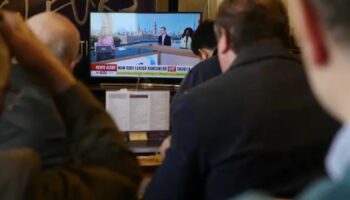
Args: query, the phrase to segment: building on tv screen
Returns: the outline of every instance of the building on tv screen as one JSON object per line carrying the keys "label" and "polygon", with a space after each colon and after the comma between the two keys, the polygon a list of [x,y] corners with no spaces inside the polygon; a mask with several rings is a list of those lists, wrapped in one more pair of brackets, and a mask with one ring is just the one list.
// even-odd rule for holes
{"label": "building on tv screen", "polygon": [[90,46],[91,76],[96,77],[138,77],[161,78],[183,78],[193,66],[200,61],[191,51],[191,36],[200,21],[200,13],[95,13],[91,13],[90,20]]}

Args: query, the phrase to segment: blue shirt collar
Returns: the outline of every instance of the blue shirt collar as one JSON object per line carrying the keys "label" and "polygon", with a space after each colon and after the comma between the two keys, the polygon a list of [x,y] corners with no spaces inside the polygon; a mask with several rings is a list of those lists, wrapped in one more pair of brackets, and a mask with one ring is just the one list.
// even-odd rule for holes
{"label": "blue shirt collar", "polygon": [[328,174],[330,178],[336,181],[342,179],[345,175],[347,170],[350,166],[350,123],[346,124],[348,125],[343,126],[337,134],[331,146],[328,154],[326,158],[326,167]]}

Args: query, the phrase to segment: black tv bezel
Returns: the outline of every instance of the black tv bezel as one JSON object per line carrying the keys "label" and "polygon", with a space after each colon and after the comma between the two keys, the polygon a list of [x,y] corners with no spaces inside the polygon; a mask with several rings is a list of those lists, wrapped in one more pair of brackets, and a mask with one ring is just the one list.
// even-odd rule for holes
{"label": "black tv bezel", "polygon": [[[91,66],[90,53],[91,53],[90,49],[90,45],[89,43],[88,60],[88,84],[91,85],[101,84],[106,83],[106,84],[111,83],[133,84],[134,82],[135,84],[142,83],[163,84],[176,85],[180,84],[183,79],[184,78],[169,78],[141,77],[95,77],[91,75]],[[201,12],[90,12],[89,15],[89,39],[91,35],[91,15],[94,13],[127,13],[148,14],[199,14],[200,16],[200,22],[204,21],[203,20],[203,13]]]}

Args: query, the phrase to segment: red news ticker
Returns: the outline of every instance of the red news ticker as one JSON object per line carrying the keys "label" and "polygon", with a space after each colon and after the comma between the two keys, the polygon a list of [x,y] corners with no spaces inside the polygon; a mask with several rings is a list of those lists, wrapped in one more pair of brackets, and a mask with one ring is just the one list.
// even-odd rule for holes
{"label": "red news ticker", "polygon": [[176,66],[168,66],[168,72],[176,72]]}
{"label": "red news ticker", "polygon": [[91,70],[98,71],[117,71],[117,64],[92,64],[91,66]]}

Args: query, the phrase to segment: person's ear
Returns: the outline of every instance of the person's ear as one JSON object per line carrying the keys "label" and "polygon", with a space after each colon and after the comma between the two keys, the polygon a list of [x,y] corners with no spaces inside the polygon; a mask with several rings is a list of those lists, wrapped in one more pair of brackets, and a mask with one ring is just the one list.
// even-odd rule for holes
{"label": "person's ear", "polygon": [[309,49],[312,57],[310,58],[319,66],[324,66],[328,63],[329,59],[329,54],[326,43],[326,39],[324,29],[317,14],[317,12],[314,7],[310,2],[309,0],[298,0],[300,4],[304,23],[302,29],[304,32],[303,36],[307,38],[304,38],[309,41],[310,49]]}
{"label": "person's ear", "polygon": [[197,50],[199,51],[199,56],[201,60],[205,60],[209,58],[209,54],[206,50],[201,48],[202,49]]}
{"label": "person's ear", "polygon": [[225,54],[229,52],[230,51],[232,51],[231,47],[230,36],[229,32],[222,28],[218,28],[220,29],[218,30],[220,34],[220,36],[218,38],[218,48],[219,46],[218,50],[221,54]]}

